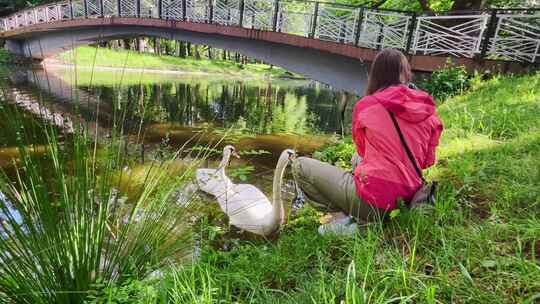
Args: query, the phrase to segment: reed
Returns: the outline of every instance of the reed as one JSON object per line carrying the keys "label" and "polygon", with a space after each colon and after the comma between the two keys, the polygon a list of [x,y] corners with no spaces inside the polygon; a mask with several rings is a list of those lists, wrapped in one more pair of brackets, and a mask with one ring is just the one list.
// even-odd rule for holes
{"label": "reed", "polygon": [[[190,250],[190,231],[187,225],[189,202],[180,205],[176,203],[178,189],[185,185],[192,169],[188,166],[180,174],[170,175],[168,169],[176,156],[154,165],[145,171],[144,182],[140,183],[140,193],[128,203],[119,191],[123,169],[129,162],[129,157],[123,153],[124,141],[120,131],[113,130],[104,147],[81,123],[76,123],[75,131],[71,134],[57,127],[34,121],[30,125],[19,109],[2,106],[2,124],[8,133],[15,134],[18,156],[12,163],[11,170],[3,170],[0,179],[0,214],[2,218],[0,229],[0,302],[19,303],[82,303],[97,282],[107,285],[120,284],[128,278],[140,279],[164,265],[173,265],[186,259]],[[34,154],[36,138],[45,139],[45,153]]]}

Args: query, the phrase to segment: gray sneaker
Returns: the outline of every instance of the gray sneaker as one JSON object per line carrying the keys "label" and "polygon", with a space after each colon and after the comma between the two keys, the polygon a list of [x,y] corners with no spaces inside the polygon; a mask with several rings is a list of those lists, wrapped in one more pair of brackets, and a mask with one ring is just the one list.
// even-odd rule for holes
{"label": "gray sneaker", "polygon": [[319,235],[326,235],[347,236],[351,236],[355,234],[358,230],[358,226],[356,222],[354,222],[352,218],[347,216],[348,217],[339,218],[332,221],[323,225],[319,226],[318,231]]}

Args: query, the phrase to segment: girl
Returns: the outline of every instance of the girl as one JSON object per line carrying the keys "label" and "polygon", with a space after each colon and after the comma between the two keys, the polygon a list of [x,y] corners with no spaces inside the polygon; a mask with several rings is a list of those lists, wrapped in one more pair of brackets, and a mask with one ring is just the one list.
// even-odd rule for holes
{"label": "girl", "polygon": [[[443,128],[442,124],[437,115],[433,99],[428,93],[408,87],[412,77],[410,66],[406,58],[399,50],[385,49],[378,54],[372,64],[369,76],[366,95],[354,107],[352,119],[352,137],[360,160],[352,173],[346,172],[338,168],[311,158],[300,157],[293,162],[293,173],[298,184],[315,207],[330,212],[344,212],[362,224],[383,217],[385,213],[396,208],[396,204],[399,198],[408,203],[417,190],[422,186],[422,182],[401,141],[392,117],[394,117],[418,167],[424,169],[433,165],[435,161],[435,154]],[[346,215],[318,228],[320,233],[354,233],[358,226]]]}

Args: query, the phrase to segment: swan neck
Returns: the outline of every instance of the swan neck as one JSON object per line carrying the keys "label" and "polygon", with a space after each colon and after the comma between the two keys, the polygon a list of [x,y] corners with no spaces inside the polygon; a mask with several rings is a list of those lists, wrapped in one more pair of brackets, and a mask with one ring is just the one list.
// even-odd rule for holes
{"label": "swan neck", "polygon": [[219,174],[223,177],[225,177],[225,168],[229,163],[231,153],[229,150],[225,150],[227,151],[224,151],[223,157],[218,167],[218,174]]}
{"label": "swan neck", "polygon": [[276,231],[280,226],[284,224],[285,220],[285,212],[281,192],[282,185],[284,173],[288,163],[290,159],[286,158],[280,158],[277,165],[274,173],[273,184],[273,212],[276,226],[274,227]]}

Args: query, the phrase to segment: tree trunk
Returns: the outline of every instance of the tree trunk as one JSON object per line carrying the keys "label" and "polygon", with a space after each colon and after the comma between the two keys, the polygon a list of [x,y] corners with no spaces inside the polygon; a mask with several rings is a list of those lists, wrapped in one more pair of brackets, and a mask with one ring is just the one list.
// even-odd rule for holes
{"label": "tree trunk", "polygon": [[[483,9],[486,4],[487,1],[483,0],[454,0],[451,10],[453,11],[458,10],[474,10]],[[417,0],[420,5],[423,11],[432,11],[428,0]]]}
{"label": "tree trunk", "polygon": [[140,40],[140,38],[135,38],[135,50],[139,53],[141,53]]}
{"label": "tree trunk", "polygon": [[199,46],[198,45],[194,45],[194,49],[195,57],[196,60],[200,60],[201,58],[199,50]]}
{"label": "tree trunk", "polygon": [[423,11],[431,11],[431,9],[428,3],[428,0],[418,0],[419,3]]}
{"label": "tree trunk", "polygon": [[157,55],[161,55],[161,42],[160,38],[155,38],[154,41],[154,53]]}
{"label": "tree trunk", "polygon": [[192,44],[189,42],[187,42],[187,55],[188,57],[192,57],[193,55],[192,48]]}
{"label": "tree trunk", "polygon": [[130,40],[131,39],[124,39],[122,40],[124,48],[124,49],[129,50],[131,49]]}
{"label": "tree trunk", "polygon": [[178,43],[180,44],[179,49],[179,57],[184,58],[186,58],[186,46],[185,42],[181,41]]}
{"label": "tree trunk", "polygon": [[454,0],[453,7],[452,5],[452,10],[473,10],[482,9],[484,2],[483,0]]}

